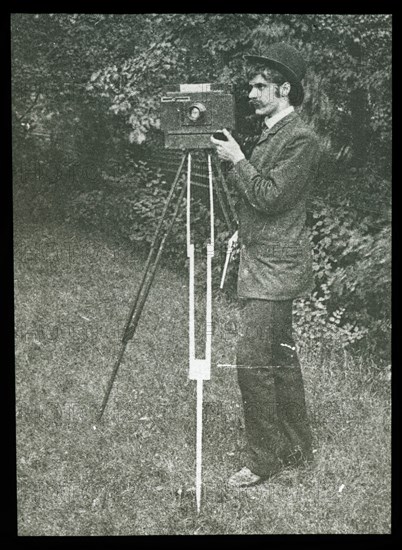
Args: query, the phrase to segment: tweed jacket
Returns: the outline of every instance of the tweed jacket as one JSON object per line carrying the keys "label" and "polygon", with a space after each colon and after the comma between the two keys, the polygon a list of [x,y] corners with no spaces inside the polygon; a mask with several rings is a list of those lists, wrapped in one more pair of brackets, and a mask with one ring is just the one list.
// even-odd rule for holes
{"label": "tweed jacket", "polygon": [[302,297],[313,290],[312,256],[306,221],[306,202],[310,186],[318,168],[319,156],[318,136],[301,119],[297,113],[293,112],[280,120],[270,129],[266,128],[262,133],[253,151],[249,160],[244,159],[235,164],[228,174],[228,182],[234,184],[240,192],[241,196],[238,213],[239,217],[239,232],[240,260],[237,289],[239,298],[252,298],[272,300],[284,300]]}

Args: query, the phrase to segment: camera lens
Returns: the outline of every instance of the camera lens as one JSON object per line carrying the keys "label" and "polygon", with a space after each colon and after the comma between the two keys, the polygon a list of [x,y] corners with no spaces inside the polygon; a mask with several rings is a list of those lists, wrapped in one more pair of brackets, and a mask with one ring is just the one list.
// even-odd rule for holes
{"label": "camera lens", "polygon": [[200,115],[201,114],[199,109],[197,107],[193,107],[190,109],[189,116],[190,120],[195,121],[196,121],[199,119]]}
{"label": "camera lens", "polygon": [[190,121],[195,122],[199,122],[203,119],[206,108],[202,103],[196,102],[198,103],[193,103],[188,110],[188,117]]}

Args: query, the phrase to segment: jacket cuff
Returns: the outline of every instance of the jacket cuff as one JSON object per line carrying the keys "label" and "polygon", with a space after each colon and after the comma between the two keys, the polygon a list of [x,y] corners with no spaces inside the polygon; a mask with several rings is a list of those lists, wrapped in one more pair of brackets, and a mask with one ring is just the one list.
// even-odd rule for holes
{"label": "jacket cuff", "polygon": [[250,203],[254,206],[254,202],[251,182],[254,177],[258,176],[258,172],[254,166],[246,159],[242,159],[234,165],[232,170],[234,175],[234,181],[236,186],[241,193],[247,198]]}

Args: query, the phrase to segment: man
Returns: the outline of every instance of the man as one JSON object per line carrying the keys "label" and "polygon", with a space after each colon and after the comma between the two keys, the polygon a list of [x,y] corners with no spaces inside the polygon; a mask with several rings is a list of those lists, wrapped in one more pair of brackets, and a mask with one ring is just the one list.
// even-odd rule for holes
{"label": "man", "polygon": [[306,223],[306,201],[310,186],[318,166],[319,148],[317,136],[303,122],[293,108],[302,103],[304,94],[301,82],[305,74],[306,66],[299,52],[288,44],[278,43],[264,49],[261,55],[246,56],[251,67],[249,99],[257,115],[264,118],[264,129],[248,161],[238,144],[227,130],[222,130],[228,141],[211,139],[221,160],[233,163],[227,178],[240,191],[239,228],[240,260],[238,280],[238,296],[241,301],[239,338],[237,350],[237,375],[242,396],[249,455],[248,463],[229,479],[229,484],[238,487],[250,486],[270,477],[288,465],[297,465],[312,458],[311,435],[306,410],[302,375],[292,335],[292,300],[312,291],[313,285],[311,253]]}

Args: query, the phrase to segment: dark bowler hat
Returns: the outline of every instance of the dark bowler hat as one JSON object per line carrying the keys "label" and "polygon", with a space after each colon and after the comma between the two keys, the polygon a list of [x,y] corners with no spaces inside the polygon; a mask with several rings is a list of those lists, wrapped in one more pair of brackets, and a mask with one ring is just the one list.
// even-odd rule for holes
{"label": "dark bowler hat", "polygon": [[299,94],[303,95],[303,89],[300,81],[304,78],[306,71],[306,64],[303,58],[297,49],[285,43],[274,43],[274,44],[261,47],[259,54],[255,54],[245,55],[244,58],[251,63],[262,63],[280,72],[284,77],[289,79],[289,82],[297,87],[299,91]]}

